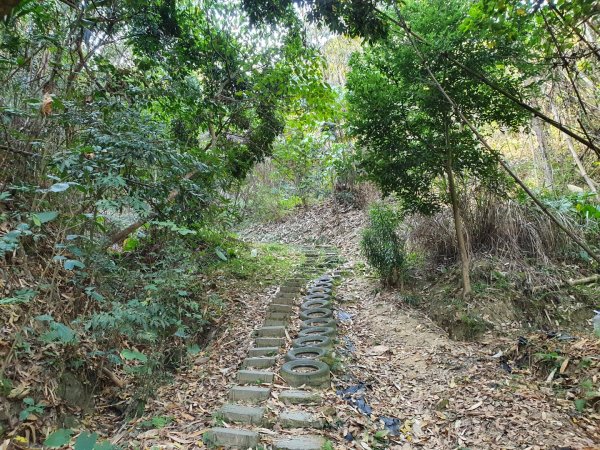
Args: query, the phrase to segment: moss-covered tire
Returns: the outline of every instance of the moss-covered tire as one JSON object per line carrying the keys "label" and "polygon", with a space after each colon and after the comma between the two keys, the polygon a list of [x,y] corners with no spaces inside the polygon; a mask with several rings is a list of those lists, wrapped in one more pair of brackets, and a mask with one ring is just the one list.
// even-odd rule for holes
{"label": "moss-covered tire", "polygon": [[302,321],[300,327],[301,329],[305,329],[311,327],[329,327],[336,328],[338,323],[332,318],[313,318],[315,319],[310,319]]}
{"label": "moss-covered tire", "polygon": [[310,327],[304,329],[299,332],[298,336],[300,337],[309,336],[322,335],[330,337],[334,337],[336,333],[336,329],[332,327]]}
{"label": "moss-covered tire", "polygon": [[307,290],[307,292],[308,294],[319,293],[331,294],[332,290],[331,288],[322,286],[315,286],[317,287],[312,287]]}
{"label": "moss-covered tire", "polygon": [[316,280],[318,281],[316,282],[330,282],[331,284],[332,280],[333,282],[332,277],[325,275],[326,276],[322,276]]}
{"label": "moss-covered tire", "polygon": [[325,308],[311,308],[306,310],[305,310],[300,313],[300,319],[305,320],[317,318],[329,318],[333,317],[333,313],[331,309]]}
{"label": "moss-covered tire", "polygon": [[299,337],[292,342],[292,348],[310,347],[314,347],[331,348],[333,344],[332,339],[327,336],[321,335],[312,335],[306,336]]}
{"label": "moss-covered tire", "polygon": [[292,387],[299,387],[303,385],[314,387],[324,387],[329,385],[330,381],[330,370],[328,365],[318,360],[310,359],[298,359],[284,363],[281,369],[281,375],[286,382]]}
{"label": "moss-covered tire", "polygon": [[310,299],[301,304],[301,309],[302,311],[313,308],[331,308],[331,305],[332,306],[330,301],[326,299]]}
{"label": "moss-covered tire", "polygon": [[327,299],[331,298],[331,295],[326,293],[310,293],[312,294],[305,295],[304,298],[305,300],[318,299]]}
{"label": "moss-covered tire", "polygon": [[285,361],[290,361],[298,359],[318,359],[327,355],[327,349],[322,347],[315,347],[309,346],[307,347],[302,347],[294,348],[288,351],[285,357]]}

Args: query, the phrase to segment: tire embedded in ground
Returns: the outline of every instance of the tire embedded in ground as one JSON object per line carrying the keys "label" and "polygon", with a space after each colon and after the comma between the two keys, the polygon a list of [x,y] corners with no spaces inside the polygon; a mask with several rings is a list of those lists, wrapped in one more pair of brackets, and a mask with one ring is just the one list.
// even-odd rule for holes
{"label": "tire embedded in ground", "polygon": [[310,327],[304,329],[300,331],[298,335],[299,337],[310,336],[321,335],[331,337],[335,335],[337,329],[330,327]]}
{"label": "tire embedded in ground", "polygon": [[319,327],[329,327],[336,328],[337,324],[335,320],[331,318],[315,318],[302,321],[300,327],[302,329],[318,326]]}
{"label": "tire embedded in ground", "polygon": [[291,348],[287,353],[285,357],[286,361],[290,361],[300,359],[318,359],[327,355],[327,350],[322,347],[318,347],[309,346],[305,347]]}
{"label": "tire embedded in ground", "polygon": [[330,309],[332,305],[330,300],[325,299],[310,299],[301,304],[301,310],[304,311],[308,309],[317,308],[326,308]]}
{"label": "tire embedded in ground", "polygon": [[332,318],[333,314],[331,309],[325,308],[312,308],[305,310],[300,313],[300,319],[305,320],[317,318]]}
{"label": "tire embedded in ground", "polygon": [[307,290],[308,294],[319,293],[331,294],[332,290],[332,289],[328,287],[316,286],[317,287],[312,287]]}
{"label": "tire embedded in ground", "polygon": [[330,379],[330,370],[328,365],[318,360],[310,359],[299,359],[285,362],[281,369],[281,377],[292,387],[298,387],[304,385],[314,387],[324,387],[329,385]]}
{"label": "tire embedded in ground", "polygon": [[324,335],[311,335],[309,336],[303,336],[293,340],[292,346],[293,348],[308,347],[316,347],[331,348],[333,344],[332,338]]}

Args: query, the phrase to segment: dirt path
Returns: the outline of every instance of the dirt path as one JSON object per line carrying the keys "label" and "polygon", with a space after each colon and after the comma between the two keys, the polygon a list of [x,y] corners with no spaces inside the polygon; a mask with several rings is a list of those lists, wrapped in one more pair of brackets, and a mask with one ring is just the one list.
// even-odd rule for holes
{"label": "dirt path", "polygon": [[[497,350],[494,345],[472,344],[452,341],[421,314],[402,305],[392,293],[377,294],[378,283],[371,279],[349,277],[338,289],[339,306],[353,318],[340,328],[356,350],[348,358],[344,374],[338,375],[338,382],[343,386],[365,383],[364,399],[372,408],[371,418],[341,409],[337,418],[350,425],[340,432],[340,438],[350,433],[358,442],[346,442],[346,447],[363,448],[385,446],[400,449],[420,448],[437,449],[481,449],[500,448],[505,449],[592,448],[600,442],[600,425],[578,417],[571,401],[560,401],[551,396],[549,388],[532,380],[527,374],[507,373],[493,356]],[[378,440],[373,437],[380,416],[399,418],[400,435]]]}

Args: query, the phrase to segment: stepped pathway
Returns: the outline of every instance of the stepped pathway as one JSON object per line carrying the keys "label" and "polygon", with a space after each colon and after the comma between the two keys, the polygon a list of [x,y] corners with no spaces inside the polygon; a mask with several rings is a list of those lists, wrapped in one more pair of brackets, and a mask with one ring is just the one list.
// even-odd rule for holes
{"label": "stepped pathway", "polygon": [[[332,308],[332,293],[335,279],[341,276],[336,270],[327,276],[326,271],[338,265],[338,256],[334,251],[325,248],[305,250],[306,261],[294,278],[283,283],[268,307],[264,325],[254,332],[253,344],[236,375],[236,384],[230,388],[227,403],[214,413],[215,425],[204,437],[205,444],[210,447],[246,449],[251,448],[266,448],[294,450],[321,450],[326,443],[325,439],[314,432],[324,426],[318,411],[322,399],[319,390],[330,387],[330,368],[325,362],[334,342],[336,329]],[[266,404],[270,399],[276,399],[286,407],[276,415],[266,408]]]}

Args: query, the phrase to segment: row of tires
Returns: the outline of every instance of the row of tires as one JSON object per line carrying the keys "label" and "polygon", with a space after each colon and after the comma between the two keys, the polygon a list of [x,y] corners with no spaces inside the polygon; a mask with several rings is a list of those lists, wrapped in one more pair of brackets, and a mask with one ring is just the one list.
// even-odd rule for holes
{"label": "row of tires", "polygon": [[282,376],[292,388],[304,385],[314,387],[324,387],[329,385],[330,379],[330,368],[322,359],[328,356],[333,348],[337,325],[333,317],[332,302],[333,279],[328,276],[323,276],[315,281],[308,290],[300,307],[300,319],[302,320],[298,337],[292,342],[292,347],[286,355],[286,361],[281,370]]}

